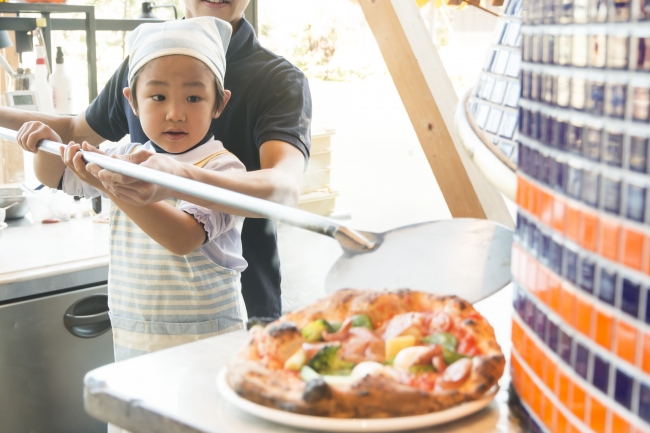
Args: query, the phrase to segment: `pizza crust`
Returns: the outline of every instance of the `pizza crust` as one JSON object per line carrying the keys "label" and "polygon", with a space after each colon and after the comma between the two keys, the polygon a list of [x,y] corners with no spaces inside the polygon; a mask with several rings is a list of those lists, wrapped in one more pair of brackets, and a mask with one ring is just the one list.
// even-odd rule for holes
{"label": "pizza crust", "polygon": [[[465,402],[481,398],[496,385],[504,370],[505,359],[495,339],[493,330],[487,322],[469,303],[454,296],[440,296],[407,290],[400,290],[396,292],[346,289],[340,291],[312,305],[285,315],[265,328],[251,332],[247,346],[230,360],[227,380],[232,389],[242,397],[262,405],[299,414],[341,418],[375,418],[417,415],[440,411]],[[269,344],[284,344],[286,354],[302,343],[302,339],[293,332],[292,328],[301,329],[313,320],[320,318],[339,321],[356,314],[367,314],[375,324],[381,324],[395,315],[410,312],[424,312],[441,310],[458,319],[461,327],[474,337],[481,354],[473,357],[470,375],[460,388],[447,390],[437,388],[430,392],[400,383],[390,377],[379,375],[369,375],[350,385],[327,386],[321,392],[305,394],[306,383],[294,373],[282,369],[283,359],[275,362],[260,358],[259,348],[264,351]],[[313,398],[304,399],[306,395],[317,396]]]}

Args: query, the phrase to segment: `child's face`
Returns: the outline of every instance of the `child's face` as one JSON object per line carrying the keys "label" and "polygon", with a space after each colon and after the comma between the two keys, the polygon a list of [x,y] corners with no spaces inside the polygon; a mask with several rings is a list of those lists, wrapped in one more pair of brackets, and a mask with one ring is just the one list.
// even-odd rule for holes
{"label": "child's face", "polygon": [[172,55],[155,59],[146,64],[138,74],[136,89],[136,95],[132,95],[127,87],[123,92],[131,102],[133,96],[137,99],[137,111],[134,107],[146,135],[159,146],[170,153],[179,153],[189,149],[201,141],[208,132],[212,119],[218,117],[219,113],[215,112],[216,86],[214,75],[204,63],[192,57],[180,55]]}

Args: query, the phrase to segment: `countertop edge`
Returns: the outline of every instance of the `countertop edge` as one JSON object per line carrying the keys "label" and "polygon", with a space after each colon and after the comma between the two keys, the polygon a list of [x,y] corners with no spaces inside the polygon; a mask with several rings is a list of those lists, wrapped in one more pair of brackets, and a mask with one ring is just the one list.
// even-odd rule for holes
{"label": "countertop edge", "polygon": [[[152,408],[140,405],[141,400],[132,400],[126,401],[118,396],[106,391],[102,383],[89,385],[86,378],[84,382],[84,407],[87,413],[93,417],[104,422],[110,422],[134,433],[155,433],[159,432],[174,433],[215,433],[205,430],[200,430],[159,413]],[[112,414],[111,418],[104,416],[108,413]]]}
{"label": "countertop edge", "polygon": [[94,258],[85,260],[78,262],[71,262],[39,268],[32,269],[9,273],[0,274],[0,285],[4,285],[41,278],[45,278],[57,275],[108,266],[109,262],[108,256]]}

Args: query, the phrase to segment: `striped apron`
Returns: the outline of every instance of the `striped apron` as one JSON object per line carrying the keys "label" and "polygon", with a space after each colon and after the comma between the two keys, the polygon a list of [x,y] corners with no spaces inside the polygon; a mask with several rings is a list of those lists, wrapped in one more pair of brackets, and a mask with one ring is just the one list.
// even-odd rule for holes
{"label": "striped apron", "polygon": [[[147,353],[231,331],[243,329],[239,300],[240,284],[240,272],[218,266],[197,250],[185,256],[175,255],[161,246],[147,235],[116,206],[112,206],[110,218],[110,259],[108,288],[110,316],[113,332],[115,360],[119,361]],[[194,165],[202,167],[211,159],[228,151],[220,151]]]}

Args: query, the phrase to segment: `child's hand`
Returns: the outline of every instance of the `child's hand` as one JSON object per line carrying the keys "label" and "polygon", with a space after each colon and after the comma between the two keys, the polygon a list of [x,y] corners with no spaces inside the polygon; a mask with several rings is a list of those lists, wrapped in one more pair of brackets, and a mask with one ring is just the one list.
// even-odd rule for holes
{"label": "child's hand", "polygon": [[17,134],[17,143],[25,150],[32,153],[37,153],[38,151],[37,145],[39,141],[44,139],[59,142],[61,142],[61,139],[57,133],[48,126],[38,121],[31,121],[23,124]]}
{"label": "child's hand", "polygon": [[92,152],[105,155],[105,153],[84,141],[82,145],[72,142],[66,147],[61,149],[61,157],[68,168],[82,181],[100,190],[104,190],[102,183],[89,172],[86,169],[86,163],[82,158],[81,150]]}

